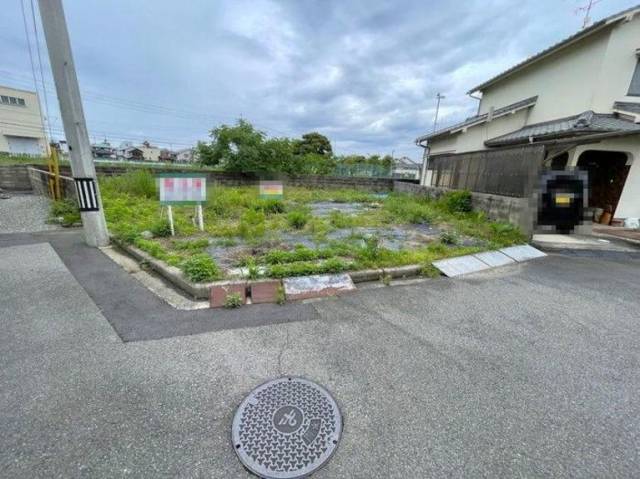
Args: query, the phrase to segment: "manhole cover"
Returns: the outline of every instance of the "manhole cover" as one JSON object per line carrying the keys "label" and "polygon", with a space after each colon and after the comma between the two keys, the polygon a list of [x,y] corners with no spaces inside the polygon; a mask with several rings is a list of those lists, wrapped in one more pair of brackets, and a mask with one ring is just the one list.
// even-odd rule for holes
{"label": "manhole cover", "polygon": [[253,390],[243,401],[236,412],[232,427],[232,438],[234,449],[244,466],[260,477],[270,479],[298,478],[307,476],[323,466],[333,454],[341,437],[342,427],[342,419],[337,404],[328,391],[319,385],[305,379],[285,377],[270,381]]}

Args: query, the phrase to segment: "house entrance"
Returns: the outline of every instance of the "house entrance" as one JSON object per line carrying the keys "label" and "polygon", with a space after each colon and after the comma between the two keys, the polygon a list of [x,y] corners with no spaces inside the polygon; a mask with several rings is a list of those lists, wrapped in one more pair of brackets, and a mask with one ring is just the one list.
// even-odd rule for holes
{"label": "house entrance", "polygon": [[577,163],[578,168],[588,172],[589,184],[589,197],[588,199],[590,208],[601,208],[605,211],[610,211],[613,215],[618,204],[630,168],[627,164],[627,154],[623,152],[589,150],[582,153]]}

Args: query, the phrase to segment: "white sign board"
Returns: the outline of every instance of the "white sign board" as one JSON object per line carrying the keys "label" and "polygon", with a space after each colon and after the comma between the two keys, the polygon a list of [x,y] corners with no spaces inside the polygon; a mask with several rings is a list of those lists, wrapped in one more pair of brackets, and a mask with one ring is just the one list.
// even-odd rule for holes
{"label": "white sign board", "polygon": [[159,186],[160,200],[161,204],[169,205],[174,204],[200,204],[206,201],[206,176],[182,174],[165,174],[159,176]]}

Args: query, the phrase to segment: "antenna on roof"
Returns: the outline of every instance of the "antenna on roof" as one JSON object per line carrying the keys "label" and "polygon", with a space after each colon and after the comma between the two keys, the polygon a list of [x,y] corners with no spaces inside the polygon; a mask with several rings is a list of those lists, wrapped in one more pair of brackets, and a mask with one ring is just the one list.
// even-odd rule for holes
{"label": "antenna on roof", "polygon": [[438,92],[436,96],[437,100],[434,122],[433,131],[435,132],[437,127],[438,113],[439,113],[440,101],[445,98],[445,96]]}
{"label": "antenna on roof", "polygon": [[589,0],[587,5],[584,5],[576,9],[575,12],[576,15],[584,11],[585,15],[583,21],[582,29],[586,28],[591,22],[590,14],[593,7],[601,1],[603,0]]}

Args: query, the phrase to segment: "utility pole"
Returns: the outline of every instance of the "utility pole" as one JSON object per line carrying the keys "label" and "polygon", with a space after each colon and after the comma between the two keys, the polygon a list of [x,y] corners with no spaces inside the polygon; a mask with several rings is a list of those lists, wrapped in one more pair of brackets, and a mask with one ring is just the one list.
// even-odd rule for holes
{"label": "utility pole", "polygon": [[109,238],[102,206],[82,104],[62,3],[62,0],[38,0],[54,80],[69,152],[72,174],[75,181],[86,244],[97,247],[109,245]]}
{"label": "utility pole", "polygon": [[435,115],[433,129],[434,133],[436,130],[440,104],[441,99],[443,99],[446,97],[443,95],[440,94],[442,93],[437,93],[436,98],[437,98],[437,102]]}

